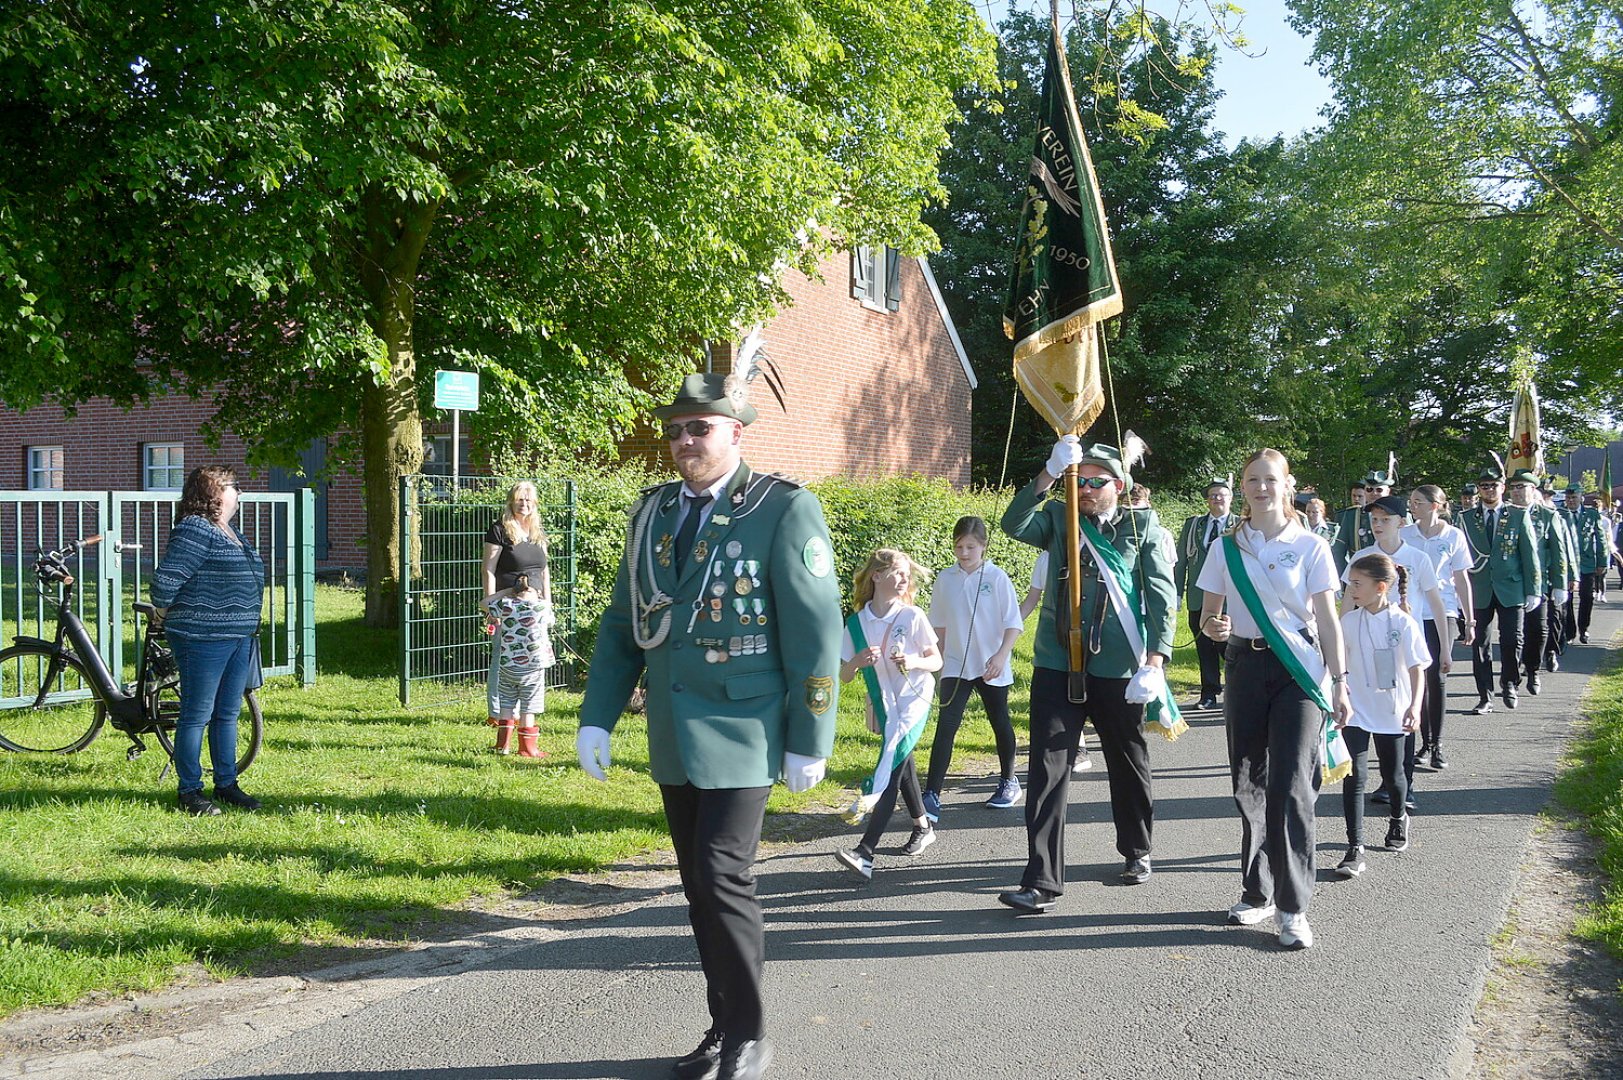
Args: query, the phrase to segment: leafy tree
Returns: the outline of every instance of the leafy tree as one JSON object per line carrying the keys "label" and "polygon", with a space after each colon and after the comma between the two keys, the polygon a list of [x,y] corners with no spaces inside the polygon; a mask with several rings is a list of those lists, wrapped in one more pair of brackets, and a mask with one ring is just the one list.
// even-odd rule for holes
{"label": "leafy tree", "polygon": [[[1273,174],[1284,167],[1284,143],[1226,149],[1210,125],[1216,94],[1211,75],[1212,45],[1195,29],[1135,13],[1120,17],[1086,16],[1067,37],[1067,52],[1095,162],[1125,298],[1125,314],[1107,325],[1115,406],[1095,426],[1102,438],[1129,427],[1145,437],[1154,451],[1142,472],[1152,483],[1195,484],[1212,469],[1227,468],[1237,448],[1252,440],[1256,428],[1254,398],[1264,382],[1272,331],[1289,300],[1286,268],[1295,246],[1291,215],[1280,213]],[[999,480],[1012,402],[1015,422],[1009,475],[1017,481],[1036,471],[1053,436],[1017,395],[1001,325],[1010,254],[1027,173],[1048,29],[1047,19],[1016,11],[1000,25],[1001,112],[973,112],[959,129],[942,165],[951,200],[925,218],[943,238],[937,273],[965,345],[982,379],[975,419],[975,474],[984,481]],[[1114,71],[1111,81],[1091,73]]]}
{"label": "leafy tree", "polygon": [[834,239],[926,247],[920,207],[943,194],[935,170],[948,126],[991,77],[990,35],[964,0],[757,0],[720,6],[686,0],[263,0],[231,6],[139,0],[12,4],[0,35],[0,401],[26,408],[50,397],[69,406],[95,396],[130,402],[174,390],[217,395],[213,429],[242,433],[255,461],[287,463],[313,437],[348,431],[340,456],[364,461],[369,539],[368,622],[386,625],[396,614],[398,477],[417,470],[432,367],[480,370],[486,390],[477,425],[531,445],[612,446],[656,389],[692,363],[704,339],[726,339],[781,299],[776,282],[785,264],[809,268]]}

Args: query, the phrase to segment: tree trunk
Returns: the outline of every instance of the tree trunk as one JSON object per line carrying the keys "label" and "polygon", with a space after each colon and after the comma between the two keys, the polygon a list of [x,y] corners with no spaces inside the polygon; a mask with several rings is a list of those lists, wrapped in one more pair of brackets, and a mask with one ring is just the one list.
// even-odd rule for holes
{"label": "tree trunk", "polygon": [[363,201],[367,233],[358,266],[362,285],[371,303],[369,321],[385,346],[388,368],[363,389],[361,416],[367,534],[367,578],[365,625],[385,629],[399,625],[401,584],[400,477],[419,472],[423,459],[421,418],[419,413],[413,333],[414,285],[418,263],[438,204],[400,200],[374,189]]}

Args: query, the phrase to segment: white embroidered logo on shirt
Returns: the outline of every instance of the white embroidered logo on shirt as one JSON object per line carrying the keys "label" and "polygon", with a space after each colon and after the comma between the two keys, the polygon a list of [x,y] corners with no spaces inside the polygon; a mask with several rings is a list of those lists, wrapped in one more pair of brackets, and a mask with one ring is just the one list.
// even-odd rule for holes
{"label": "white embroidered logo on shirt", "polygon": [[1288,567],[1294,567],[1298,561],[1299,557],[1298,553],[1293,550],[1286,550],[1277,555],[1277,561],[1282,565]]}

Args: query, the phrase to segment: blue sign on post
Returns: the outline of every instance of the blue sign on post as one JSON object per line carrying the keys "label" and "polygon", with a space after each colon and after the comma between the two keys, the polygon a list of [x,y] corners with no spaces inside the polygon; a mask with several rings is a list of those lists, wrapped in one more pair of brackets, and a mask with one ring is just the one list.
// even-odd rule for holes
{"label": "blue sign on post", "polygon": [[464,372],[439,370],[435,374],[434,408],[468,411],[477,411],[479,394],[479,374],[475,372]]}

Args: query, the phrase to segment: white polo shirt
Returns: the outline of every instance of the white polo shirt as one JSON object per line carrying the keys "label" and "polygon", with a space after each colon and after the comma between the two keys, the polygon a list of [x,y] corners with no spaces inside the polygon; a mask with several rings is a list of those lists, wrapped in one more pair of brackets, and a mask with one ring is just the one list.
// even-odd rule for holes
{"label": "white polo shirt", "polygon": [[[1408,573],[1407,596],[1410,611],[1420,613],[1428,620],[1431,616],[1430,606],[1425,599],[1425,594],[1439,587],[1438,578],[1431,559],[1425,550],[1405,542],[1401,544],[1395,552],[1386,552],[1377,544],[1371,545],[1351,555],[1342,576],[1343,585],[1350,580],[1351,567],[1358,559],[1371,554],[1386,554],[1395,563],[1404,567]],[[1451,610],[1445,597],[1444,604],[1445,613]],[[1395,587],[1390,597],[1396,602],[1397,592]]]}
{"label": "white polo shirt", "polygon": [[[1426,667],[1430,660],[1418,623],[1393,602],[1382,611],[1373,615],[1356,606],[1341,618],[1349,665],[1347,684],[1353,713],[1351,724],[1375,734],[1402,735],[1402,718],[1412,702],[1409,672],[1415,667]],[[1382,689],[1376,682],[1375,649],[1393,649],[1396,672],[1395,686]]]}
{"label": "white polo shirt", "polygon": [[[1018,598],[1006,572],[986,560],[979,569],[966,574],[956,563],[938,572],[932,587],[929,614],[931,626],[946,629],[945,639],[941,644],[944,662],[939,674],[941,678],[979,679],[993,654],[1000,650],[1006,630],[1023,630]],[[1007,686],[1013,683],[1011,665],[1006,663],[1000,675],[987,681],[988,685]]]}
{"label": "white polo shirt", "polygon": [[[1329,543],[1291,519],[1276,538],[1270,541],[1247,523],[1240,524],[1236,535],[1243,549],[1253,552],[1294,624],[1281,630],[1301,630],[1314,625],[1312,597],[1323,592],[1335,593],[1337,586],[1334,560]],[[1225,596],[1232,635],[1249,638],[1261,637],[1261,633],[1229,575],[1224,551],[1220,547],[1209,555],[1196,583],[1201,590]]]}
{"label": "white polo shirt", "polygon": [[1431,559],[1446,612],[1452,614],[1460,611],[1460,601],[1454,583],[1454,574],[1458,571],[1470,572],[1473,563],[1467,539],[1462,530],[1445,522],[1435,537],[1426,537],[1416,525],[1405,526],[1399,533],[1404,542],[1425,551]]}

